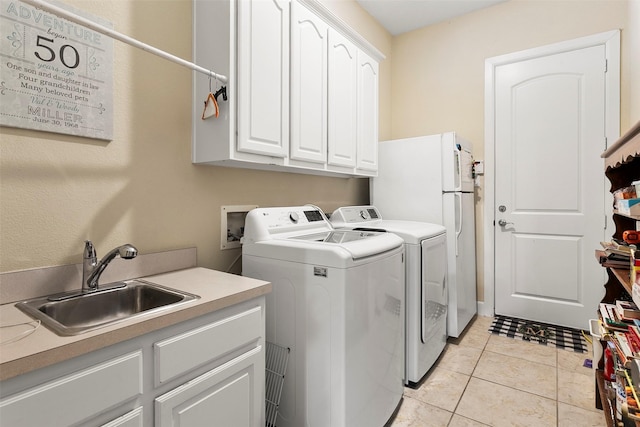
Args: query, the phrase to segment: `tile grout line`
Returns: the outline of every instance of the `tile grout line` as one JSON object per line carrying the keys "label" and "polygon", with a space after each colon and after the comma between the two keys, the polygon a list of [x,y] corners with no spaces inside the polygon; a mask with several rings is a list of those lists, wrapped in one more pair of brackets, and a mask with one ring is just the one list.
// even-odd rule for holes
{"label": "tile grout line", "polygon": [[448,426],[452,422],[454,414],[464,418],[473,420],[474,421],[480,423],[480,421],[457,414],[455,414],[466,392],[470,382],[473,377],[473,375],[482,356],[486,350],[486,349],[490,336],[485,342],[481,350],[481,352],[473,367],[473,369],[469,375],[469,378],[452,412],[452,415],[449,421]]}
{"label": "tile grout line", "polygon": [[555,394],[556,400],[556,427],[559,427],[560,420],[559,415],[559,353],[558,353],[560,350],[556,348],[556,354],[555,352],[556,360],[556,382],[555,380],[556,386]]}

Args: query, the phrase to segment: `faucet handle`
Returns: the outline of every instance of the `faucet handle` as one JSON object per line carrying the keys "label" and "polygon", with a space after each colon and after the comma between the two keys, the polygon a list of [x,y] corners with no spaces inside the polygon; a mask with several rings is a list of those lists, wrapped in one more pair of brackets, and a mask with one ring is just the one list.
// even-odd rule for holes
{"label": "faucet handle", "polygon": [[84,259],[96,259],[97,255],[94,246],[90,240],[86,240],[85,242],[85,246],[83,256]]}

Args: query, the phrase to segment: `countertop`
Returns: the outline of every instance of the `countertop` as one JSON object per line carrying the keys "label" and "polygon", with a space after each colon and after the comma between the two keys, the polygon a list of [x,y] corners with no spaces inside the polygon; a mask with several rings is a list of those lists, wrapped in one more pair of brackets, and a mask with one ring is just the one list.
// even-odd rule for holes
{"label": "countertop", "polygon": [[60,362],[160,329],[269,293],[272,288],[270,283],[263,281],[197,267],[139,278],[154,283],[198,295],[200,298],[170,310],[152,313],[79,335],[66,337],[59,336],[42,325],[29,335],[14,342],[8,342],[12,335],[11,328],[5,326],[25,323],[35,320],[15,307],[14,303],[0,305],[0,348],[0,381]]}

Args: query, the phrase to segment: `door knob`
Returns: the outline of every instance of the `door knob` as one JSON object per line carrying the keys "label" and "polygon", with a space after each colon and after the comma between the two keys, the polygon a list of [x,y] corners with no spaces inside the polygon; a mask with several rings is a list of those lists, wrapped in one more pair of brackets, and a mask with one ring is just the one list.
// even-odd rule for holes
{"label": "door knob", "polygon": [[498,221],[498,224],[502,227],[504,227],[508,225],[515,225],[511,222],[507,222],[506,220],[502,219]]}

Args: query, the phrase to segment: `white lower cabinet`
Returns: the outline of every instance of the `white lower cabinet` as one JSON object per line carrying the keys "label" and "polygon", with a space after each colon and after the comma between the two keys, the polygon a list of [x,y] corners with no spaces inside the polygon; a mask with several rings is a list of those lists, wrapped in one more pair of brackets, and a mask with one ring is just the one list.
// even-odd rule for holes
{"label": "white lower cabinet", "polygon": [[100,427],[144,427],[143,418],[143,407],[138,407],[132,411],[106,424]]}
{"label": "white lower cabinet", "polygon": [[169,426],[197,427],[208,425],[243,427],[256,426],[262,418],[261,413],[256,402],[261,399],[261,395],[257,393],[255,383],[260,377],[265,368],[263,352],[262,348],[257,348],[235,358],[223,365],[206,373],[166,394],[158,397],[155,402],[155,408],[156,426],[161,427]]}
{"label": "white lower cabinet", "polygon": [[147,427],[180,425],[185,426],[217,425],[221,426],[264,427],[265,387],[265,338],[264,296],[229,307],[45,368],[3,381],[0,385],[0,424],[14,427],[57,426]]}
{"label": "white lower cabinet", "polygon": [[104,362],[92,367],[81,370],[27,390],[14,396],[4,399],[0,403],[0,418],[3,425],[16,427],[23,426],[67,426],[90,420],[101,412],[142,395],[143,391],[142,380],[142,351],[137,351]]}

